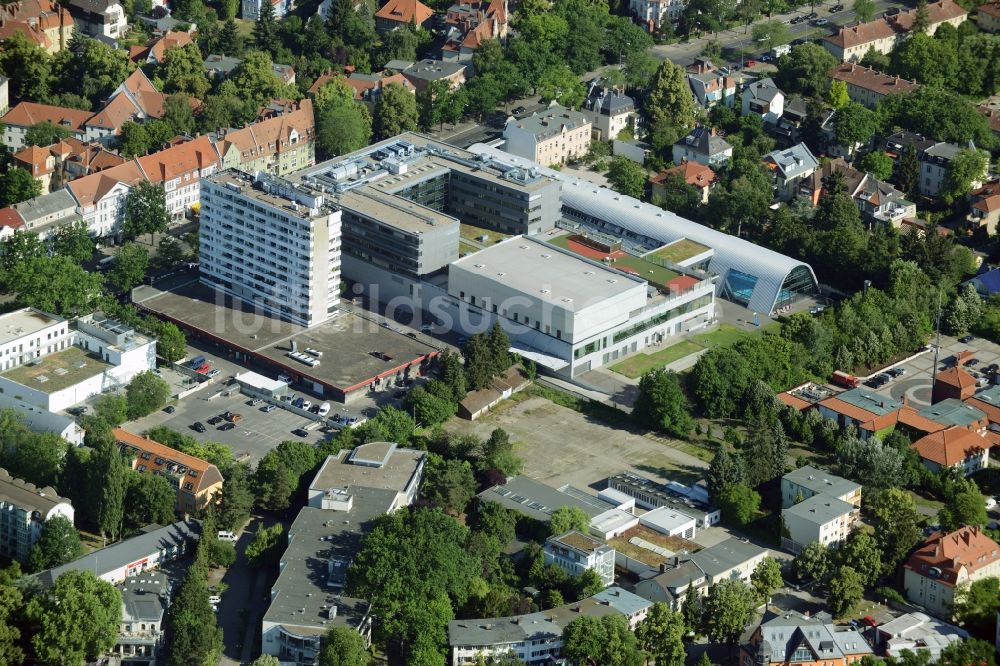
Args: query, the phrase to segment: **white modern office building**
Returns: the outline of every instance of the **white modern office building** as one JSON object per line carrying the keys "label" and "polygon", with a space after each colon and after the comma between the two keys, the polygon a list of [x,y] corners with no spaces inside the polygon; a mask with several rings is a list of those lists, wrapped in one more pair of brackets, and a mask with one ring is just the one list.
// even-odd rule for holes
{"label": "white modern office building", "polygon": [[20,561],[26,560],[33,546],[40,538],[45,522],[60,515],[72,523],[74,519],[74,509],[69,500],[58,496],[52,487],[39,488],[28,482],[13,477],[5,470],[0,467],[0,556]]}
{"label": "white modern office building", "polygon": [[707,267],[707,271],[720,277],[715,284],[716,294],[764,315],[802,296],[818,294],[818,283],[811,267],[807,264],[750,242],[681,217],[671,212],[558,171],[541,167],[535,163],[483,144],[475,144],[469,151],[515,167],[534,169],[537,173],[557,179],[562,183],[561,201],[564,220],[577,226],[581,231],[594,230],[652,250],[670,242],[685,238],[714,249],[714,254]]}
{"label": "white modern office building", "polygon": [[307,327],[323,322],[337,313],[339,300],[341,212],[327,206],[322,192],[305,192],[286,180],[260,172],[253,176],[237,170],[227,170],[203,179],[201,192],[200,253],[201,282],[260,309],[270,315]]}
{"label": "white modern office building", "polygon": [[589,570],[594,571],[601,579],[605,586],[612,585],[614,581],[615,549],[608,545],[602,540],[575,530],[566,533],[549,537],[544,544],[543,555],[545,564],[558,566],[572,576],[578,576]]}
{"label": "white modern office building", "polygon": [[0,339],[6,352],[0,375],[0,394],[16,403],[24,403],[52,412],[62,411],[102,392],[122,388],[137,374],[155,368],[156,342],[137,333],[129,327],[98,313],[85,316],[71,323],[35,310],[26,309],[0,316]]}
{"label": "white modern office building", "polygon": [[607,364],[682,331],[693,319],[707,324],[714,316],[714,286],[711,280],[692,278],[677,290],[661,291],[635,275],[618,271],[555,246],[525,237],[513,237],[454,262],[449,270],[448,295],[459,302],[458,321],[462,329],[486,328],[494,321],[502,321],[518,353],[559,374],[570,377]]}

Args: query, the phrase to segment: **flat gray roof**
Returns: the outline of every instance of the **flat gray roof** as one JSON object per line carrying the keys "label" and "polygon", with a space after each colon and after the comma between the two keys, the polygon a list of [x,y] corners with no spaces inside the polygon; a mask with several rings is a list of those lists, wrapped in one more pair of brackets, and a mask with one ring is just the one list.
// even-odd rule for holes
{"label": "flat gray roof", "polygon": [[361,487],[401,492],[409,486],[426,455],[423,451],[395,447],[385,455],[383,465],[377,466],[364,462],[352,462],[352,456],[358,451],[364,456],[364,448],[388,443],[377,442],[364,445],[352,451],[344,450],[337,455],[328,457],[310,484],[311,489],[326,490],[332,488],[344,489],[350,487],[354,490]]}
{"label": "flat gray roof", "polygon": [[807,465],[787,473],[783,478],[816,494],[825,494],[835,497],[839,497],[852,492],[861,488],[861,485],[825,471]]}
{"label": "flat gray roof", "polygon": [[[388,511],[396,496],[395,491],[369,488],[355,488],[352,510],[345,512],[303,507],[288,531],[290,542],[281,559],[281,572],[272,587],[272,600],[263,618],[267,622],[279,624],[297,635],[320,635],[333,626],[359,626],[368,611],[369,603],[365,600],[344,596],[334,587],[328,585],[331,559],[339,561],[337,568],[341,575],[360,548],[363,536],[369,529],[373,520]],[[329,609],[336,606],[336,616],[329,618]]]}
{"label": "flat gray roof", "polygon": [[609,268],[552,245],[521,236],[514,236],[459,259],[451,264],[489,279],[507,289],[519,291],[559,308],[573,312],[619,297],[638,288],[645,292],[647,281]]}
{"label": "flat gray roof", "polygon": [[523,476],[513,476],[505,484],[492,487],[479,494],[480,499],[496,502],[506,507],[540,521],[547,522],[554,511],[565,506],[574,506],[580,508],[591,518],[616,507],[600,499],[586,494],[581,491],[565,492],[565,490],[576,490],[569,486],[558,490],[545,484]]}
{"label": "flat gray roof", "polygon": [[457,226],[460,222],[455,218],[399,196],[376,196],[364,190],[368,188],[359,189],[342,193],[337,198],[339,206],[345,210],[355,212],[361,216],[368,217],[406,232],[414,234],[421,234],[432,229],[447,226]]}
{"label": "flat gray roof", "polygon": [[554,106],[521,119],[513,119],[507,122],[535,136],[536,140],[545,140],[559,135],[564,126],[572,130],[591,123],[590,119],[583,113],[560,106]]}
{"label": "flat gray roof", "polygon": [[[385,376],[438,351],[436,347],[351,313],[342,312],[336,317],[311,328],[307,328],[269,316],[193,280],[168,292],[149,286],[138,287],[133,293],[133,300],[143,308],[172,320],[209,338],[259,356],[279,369],[346,391],[371,382],[377,377]],[[299,349],[312,348],[324,353],[321,364],[312,369],[286,356],[294,339]]]}
{"label": "flat gray roof", "polygon": [[425,80],[436,80],[452,76],[466,69],[465,65],[460,63],[431,59],[425,59],[413,63],[403,71],[404,75]]}
{"label": "flat gray roof", "polygon": [[47,327],[65,320],[31,308],[25,308],[0,315],[0,345],[5,344],[19,338],[30,335]]}
{"label": "flat gray roof", "polygon": [[857,509],[853,504],[828,495],[815,495],[782,511],[783,514],[790,514],[820,525],[825,524],[838,517]]}
{"label": "flat gray roof", "polygon": [[955,425],[966,426],[979,421],[986,417],[984,412],[955,398],[948,398],[922,409],[918,413],[922,416],[947,426]]}
{"label": "flat gray roof", "polygon": [[168,605],[169,581],[164,573],[157,571],[146,571],[128,578],[118,586],[121,591],[124,609],[123,616],[123,621],[160,621],[165,614]]}

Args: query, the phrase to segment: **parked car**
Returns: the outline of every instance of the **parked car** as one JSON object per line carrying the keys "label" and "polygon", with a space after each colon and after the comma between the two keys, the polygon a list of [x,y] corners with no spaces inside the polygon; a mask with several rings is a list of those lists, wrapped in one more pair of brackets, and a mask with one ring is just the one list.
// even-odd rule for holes
{"label": "parked car", "polygon": [[968,359],[965,363],[966,366],[971,367],[978,365],[980,359],[976,358],[970,358],[972,359]]}
{"label": "parked car", "polygon": [[217,369],[212,369],[205,375],[209,378],[213,378],[218,375],[221,374],[221,370]]}
{"label": "parked car", "polygon": [[963,337],[959,339],[959,342],[966,344],[971,343],[974,339],[975,341],[975,336],[974,336],[970,334],[970,335],[963,336]]}
{"label": "parked car", "polygon": [[517,106],[519,107],[515,107],[512,111],[512,115],[519,116],[527,113],[527,109],[523,106]]}
{"label": "parked car", "polygon": [[746,61],[746,67],[752,67],[756,65],[757,64],[755,60],[751,59],[750,59]]}
{"label": "parked car", "polygon": [[[818,13],[814,11],[804,17],[809,20],[810,20],[818,18]],[[898,9],[897,12],[898,14]]]}
{"label": "parked car", "polygon": [[229,421],[234,424],[237,423],[243,419],[243,415],[236,413],[234,414],[230,414],[228,418]]}
{"label": "parked car", "polygon": [[302,408],[303,405],[305,401],[304,398],[299,397],[295,399],[292,403],[293,406],[297,408]]}
{"label": "parked car", "polygon": [[812,25],[819,27],[825,26],[829,24],[829,20],[825,18],[817,18],[812,21]]}
{"label": "parked car", "polygon": [[[790,20],[791,25],[796,25],[806,20],[805,17],[801,16],[796,16]],[[801,43],[802,40],[795,40]],[[795,42],[791,43],[795,44]]]}
{"label": "parked car", "polygon": [[223,416],[216,416],[209,418],[207,421],[210,425],[214,425],[213,426],[218,424],[224,420]]}
{"label": "parked car", "polygon": [[197,432],[202,433],[206,432],[207,430],[206,426],[200,422],[195,422],[191,427]]}
{"label": "parked car", "polygon": [[302,428],[298,428],[294,430],[291,433],[299,437],[303,438],[308,436],[308,432]]}
{"label": "parked car", "polygon": [[318,406],[318,410],[317,411],[318,415],[322,416],[326,416],[330,411],[331,407],[328,402],[324,402]]}
{"label": "parked car", "polygon": [[237,535],[231,531],[225,530],[219,530],[217,533],[217,537],[219,540],[226,541],[234,543],[238,540]]}
{"label": "parked car", "polygon": [[272,404],[268,404],[261,408],[261,411],[265,413],[269,413],[273,411],[276,407]]}
{"label": "parked car", "polygon": [[172,405],[167,405],[163,410],[164,412],[168,414],[172,414],[176,412],[176,407]]}
{"label": "parked car", "polygon": [[802,45],[802,44],[806,43],[806,40],[802,38],[798,38],[794,40],[789,44],[792,46]]}
{"label": "parked car", "polygon": [[842,4],[836,4],[829,9],[829,13],[837,13],[843,11],[846,7]]}
{"label": "parked car", "polygon": [[218,426],[216,430],[223,431],[228,431],[232,430],[236,427],[234,423],[227,422]]}
{"label": "parked car", "polygon": [[888,8],[884,14],[885,17],[895,16],[899,14],[901,10],[897,7]]}
{"label": "parked car", "polygon": [[905,368],[897,367],[898,368],[893,368],[885,372],[889,375],[892,377],[895,378],[905,375],[907,371]]}
{"label": "parked car", "polygon": [[217,595],[211,595],[209,598],[209,603],[214,606],[218,605],[221,601],[221,597]]}
{"label": "parked car", "polygon": [[305,400],[301,403],[300,408],[307,411],[309,410],[312,404],[310,400]]}
{"label": "parked car", "polygon": [[995,363],[991,363],[993,364],[988,365],[983,368],[983,371],[989,374],[995,374],[1000,369],[1000,365]]}

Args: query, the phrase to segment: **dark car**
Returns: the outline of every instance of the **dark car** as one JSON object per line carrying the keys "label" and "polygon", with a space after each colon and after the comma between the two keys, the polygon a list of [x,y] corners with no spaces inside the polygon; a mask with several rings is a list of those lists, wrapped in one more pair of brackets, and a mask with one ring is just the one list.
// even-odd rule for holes
{"label": "dark car", "polygon": [[223,431],[228,431],[233,429],[237,426],[229,421],[218,426],[216,430]]}
{"label": "dark car", "polygon": [[512,114],[516,116],[518,116],[527,113],[527,109],[523,106],[518,106],[512,110]]}
{"label": "dark car", "polygon": [[818,18],[818,13],[814,11],[804,17],[809,20],[810,20]]}
{"label": "dark car", "polygon": [[206,427],[202,422],[197,422],[192,425],[192,427],[196,432],[203,433],[207,431]]}
{"label": "dark car", "polygon": [[172,405],[169,405],[163,409],[164,412],[168,414],[172,414],[176,412],[176,407]]}
{"label": "dark car", "polygon": [[301,428],[299,428],[292,431],[292,434],[303,438],[308,436],[308,432]]}
{"label": "dark car", "polygon": [[218,424],[224,420],[222,416],[215,416],[208,419],[208,423],[213,426]]}
{"label": "dark car", "polygon": [[906,370],[903,368],[893,368],[888,370],[884,373],[894,378],[900,377],[906,373]]}
{"label": "dark car", "polygon": [[792,46],[797,46],[806,43],[806,39],[799,38],[794,40],[789,44]]}
{"label": "dark car", "polygon": [[795,16],[790,20],[790,24],[795,25],[796,25],[804,21],[806,19],[802,16]]}
{"label": "dark car", "polygon": [[842,4],[836,4],[829,9],[829,13],[836,13],[844,10],[845,6]]}
{"label": "dark car", "polygon": [[865,380],[863,384],[871,388],[879,388],[881,385],[877,377],[873,377]]}
{"label": "dark car", "polygon": [[967,344],[971,342],[976,338],[972,335],[967,335],[959,339],[960,342],[966,344]]}
{"label": "dark car", "polygon": [[975,358],[971,358],[966,361],[965,365],[969,367],[972,367],[978,365],[979,361],[979,359]]}
{"label": "dark car", "polygon": [[897,7],[892,7],[888,9],[885,11],[884,16],[888,17],[891,16],[895,16],[899,14],[901,10]]}
{"label": "dark car", "polygon": [[1000,369],[1000,365],[994,363],[983,367],[983,371],[988,374],[994,374]]}

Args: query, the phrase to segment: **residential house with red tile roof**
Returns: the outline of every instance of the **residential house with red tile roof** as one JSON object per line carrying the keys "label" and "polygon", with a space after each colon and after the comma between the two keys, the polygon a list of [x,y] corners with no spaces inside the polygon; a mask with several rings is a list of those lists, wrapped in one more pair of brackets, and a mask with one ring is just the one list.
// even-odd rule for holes
{"label": "residential house with red tile roof", "polygon": [[1000,137],[1000,107],[985,105],[986,104],[977,106],[977,110],[986,117],[989,127],[995,136]]}
{"label": "residential house with red tile roof", "polygon": [[220,168],[221,159],[213,141],[210,137],[203,135],[192,140],[179,142],[159,152],[135,159],[146,181],[163,184],[166,194],[166,202],[168,210],[175,219],[181,218],[190,207],[199,201],[201,178],[212,174]]}
{"label": "residential house with red tile roof", "polygon": [[491,39],[503,39],[507,36],[509,25],[509,14],[506,0],[460,0],[448,9],[445,18],[446,32],[441,56],[442,60],[457,62],[468,62],[482,43]]}
{"label": "residential house with red tile roof", "polygon": [[308,94],[314,97],[322,87],[335,80],[340,80],[353,90],[355,100],[365,102],[370,108],[376,103],[383,89],[390,84],[400,85],[410,92],[415,93],[417,88],[401,73],[389,71],[383,71],[378,73],[366,74],[351,72],[347,75],[336,73],[325,73],[320,75],[309,89]]}
{"label": "residential house with red tile roof", "polygon": [[985,32],[995,33],[1000,32],[1000,0],[993,0],[992,2],[988,2],[979,6],[977,10],[977,22],[979,29]]}
{"label": "residential house with red tile roof", "polygon": [[846,192],[853,200],[866,220],[890,224],[898,229],[904,219],[916,216],[916,207],[914,203],[907,200],[903,194],[888,182],[879,180],[872,174],[857,170],[846,163],[842,156],[822,163],[818,169],[800,185],[800,193],[808,197],[813,207],[817,206],[825,191],[824,184],[827,178],[836,173],[842,177]]}
{"label": "residential house with red tile roof", "polygon": [[960,366],[956,365],[937,373],[932,391],[932,404],[948,399],[956,399],[964,401],[973,396],[978,382],[970,373]]}
{"label": "residential house with red tile roof", "polygon": [[4,134],[4,143],[9,149],[17,151],[25,147],[25,136],[29,128],[39,123],[48,122],[63,127],[79,138],[83,138],[84,130],[83,126],[92,115],[92,112],[29,102],[21,102],[5,114],[0,120],[3,126]]}
{"label": "residential house with red tile roof", "polygon": [[179,31],[170,31],[152,39],[143,46],[134,46],[130,48],[129,57],[135,62],[140,62],[152,64],[159,64],[163,62],[167,50],[174,48],[180,48],[193,43],[193,38],[189,32]]}
{"label": "residential house with red tile roof", "polygon": [[[878,53],[887,54],[892,51],[898,41],[905,38],[912,28],[916,17],[917,9],[905,10],[892,17],[881,17],[871,21],[853,26],[844,26],[835,34],[824,38],[823,46],[835,57],[844,62],[859,62],[872,48]],[[967,19],[968,12],[952,0],[942,0],[926,4],[928,23],[927,33],[933,35],[941,24],[948,23],[956,27]]]}
{"label": "residential house with red tile roof", "polygon": [[17,33],[24,35],[28,40],[51,54],[66,48],[73,34],[75,26],[73,18],[66,8],[51,0],[19,0],[0,5],[0,41],[7,39]]}
{"label": "residential house with red tile roof", "polygon": [[59,143],[65,181],[68,181],[105,170],[125,163],[127,161],[119,155],[109,151],[99,144],[95,143],[85,143],[76,139],[69,138]]}
{"label": "residential house with red tile roof", "polygon": [[966,219],[972,229],[985,227],[990,236],[994,234],[1000,221],[1000,179],[994,179],[969,193],[969,205],[970,209]]}
{"label": "residential house with red tile roof", "polygon": [[398,27],[415,25],[422,26],[433,16],[434,11],[419,0],[389,0],[375,13],[375,26],[378,34],[384,34]]}
{"label": "residential house with red tile roof", "polygon": [[28,171],[41,185],[43,194],[51,191],[52,177],[57,168],[57,158],[47,147],[29,146],[14,154],[12,158],[15,166]]}
{"label": "residential house with red tile roof", "polygon": [[193,514],[206,508],[223,489],[223,477],[215,465],[202,459],[186,454],[155,441],[129,432],[119,428],[114,428],[113,433],[121,451],[132,457],[132,468],[142,473],[154,473],[163,475],[173,483],[177,493],[176,509],[182,513]]}
{"label": "residential house with red tile roof", "polygon": [[24,222],[13,208],[7,207],[0,210],[0,242],[11,236],[16,231],[23,230],[24,226]]}
{"label": "residential house with red tile roof", "polygon": [[946,429],[926,435],[912,444],[911,448],[917,452],[925,466],[933,472],[949,467],[959,469],[966,477],[989,466],[989,453],[993,442],[983,435],[960,426],[953,426]]}
{"label": "residential house with red tile roof", "polygon": [[955,599],[956,590],[959,586],[987,578],[1000,577],[1000,545],[985,535],[980,527],[963,527],[949,534],[935,533],[910,556],[904,566],[904,589],[909,600],[926,608],[929,612],[944,618],[950,618],[952,614],[951,606]]}
{"label": "residential house with red tile roof", "polygon": [[889,95],[913,92],[919,88],[919,84],[907,80],[897,76],[891,76],[852,62],[845,62],[836,66],[830,73],[832,79],[842,81],[846,84],[849,98],[853,101],[873,109],[879,101]]}
{"label": "residential house with red tile roof", "polygon": [[[935,2],[929,2],[926,6],[928,24],[927,33],[933,36],[940,25],[948,23],[956,28],[968,18],[968,11],[953,0],[939,0]],[[911,31],[917,16],[917,8],[902,11],[890,19],[902,33],[907,33]]]}
{"label": "residential house with red tile roof", "polygon": [[680,165],[662,171],[658,174],[650,178],[653,199],[665,196],[664,184],[669,176],[679,174],[683,177],[686,183],[696,188],[701,193],[702,203],[707,203],[710,190],[717,180],[717,175],[710,167],[688,160],[682,160]]}
{"label": "residential house with red tile roof", "polygon": [[166,95],[158,91],[141,69],[137,69],[113,91],[104,107],[90,118],[85,125],[88,140],[98,140],[106,144],[112,142],[119,133],[123,124],[127,121],[142,123],[163,117]]}
{"label": "residential house with red tile roof", "polygon": [[128,192],[133,185],[144,179],[143,174],[134,160],[69,182],[66,187],[76,201],[82,219],[92,234],[97,237],[112,237],[120,232],[124,216],[125,202]]}
{"label": "residential house with red tile roof", "polygon": [[262,171],[281,176],[315,164],[315,125],[312,101],[304,98],[287,112],[259,121],[241,129],[228,130],[224,136],[216,141],[216,147],[221,157],[221,169],[238,168],[249,173]]}

